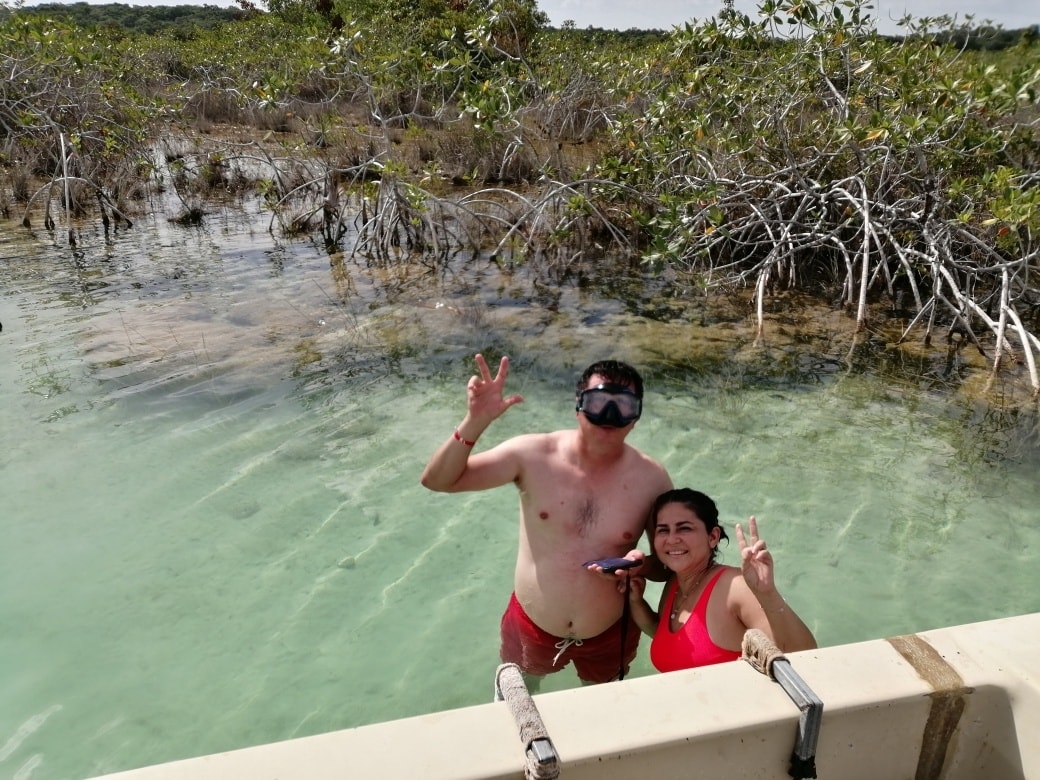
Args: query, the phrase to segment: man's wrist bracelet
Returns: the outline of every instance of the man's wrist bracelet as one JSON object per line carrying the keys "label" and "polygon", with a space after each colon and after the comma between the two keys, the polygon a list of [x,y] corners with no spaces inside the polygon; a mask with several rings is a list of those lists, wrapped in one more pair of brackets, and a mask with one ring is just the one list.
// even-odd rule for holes
{"label": "man's wrist bracelet", "polygon": [[453,434],[455,441],[459,442],[465,446],[469,447],[473,447],[476,442],[475,440],[471,441],[463,438],[460,433],[458,429],[456,429]]}

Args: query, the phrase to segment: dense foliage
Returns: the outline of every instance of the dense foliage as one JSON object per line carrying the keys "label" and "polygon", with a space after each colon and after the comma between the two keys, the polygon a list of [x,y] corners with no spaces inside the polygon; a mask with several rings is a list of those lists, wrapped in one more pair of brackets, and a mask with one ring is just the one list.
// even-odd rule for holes
{"label": "dense foliage", "polygon": [[[202,219],[206,197],[229,191],[259,191],[282,231],[317,231],[331,247],[346,241],[347,225],[361,224],[349,250],[386,261],[410,256],[436,264],[465,249],[566,272],[593,258],[639,259],[655,272],[679,275],[696,291],[751,287],[760,312],[771,291],[793,287],[838,297],[866,329],[879,302],[904,315],[907,329],[956,331],[991,359],[995,373],[1014,364],[1040,392],[1040,286],[1037,282],[1040,218],[1040,50],[1034,30],[1021,31],[1002,52],[972,41],[997,41],[993,30],[972,31],[942,19],[905,19],[903,37],[880,36],[860,1],[763,0],[755,19],[726,9],[717,18],[662,34],[549,28],[532,0],[412,0],[392,7],[377,0],[270,0],[267,11],[214,28],[134,36],[108,26],[82,26],[17,10],[0,25],[0,63],[13,77],[0,84],[0,209],[22,209],[27,225],[35,208],[86,212],[91,202],[122,217],[150,188],[172,186],[182,201],[184,219]],[[253,138],[232,143],[219,127],[254,127]]]}
{"label": "dense foliage", "polygon": [[[189,32],[195,28],[212,28],[243,18],[247,12],[241,9],[213,6],[181,5],[145,6],[120,3],[102,4],[89,4],[85,2],[65,3],[44,3],[20,8],[20,15],[57,19],[82,28],[107,27],[118,29],[131,33],[152,34],[163,32]],[[11,10],[0,8],[0,20],[10,14]]]}

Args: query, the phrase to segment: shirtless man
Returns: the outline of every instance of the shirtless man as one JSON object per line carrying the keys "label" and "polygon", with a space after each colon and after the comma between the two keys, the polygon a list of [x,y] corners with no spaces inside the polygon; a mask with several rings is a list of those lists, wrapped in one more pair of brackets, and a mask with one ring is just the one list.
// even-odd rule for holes
{"label": "shirtless man", "polygon": [[577,429],[514,436],[485,452],[473,452],[476,441],[493,421],[522,399],[521,395],[503,396],[509,361],[504,356],[494,379],[482,355],[475,358],[481,375],[470,378],[467,387],[467,414],[453,434],[435,452],[423,472],[420,483],[431,490],[449,492],[484,490],[514,482],[520,493],[519,545],[514,577],[514,592],[502,620],[501,660],[516,663],[525,674],[530,688],[536,689],[541,677],[573,663],[583,683],[607,682],[626,672],[637,651],[639,631],[629,617],[622,619],[625,598],[617,583],[626,573],[609,576],[587,561],[607,557],[623,557],[642,562],[644,555],[635,547],[655,497],[673,486],[663,466],[624,442],[641,414],[643,389],[641,376],[631,366],[615,361],[601,361],[586,369],[576,387]]}

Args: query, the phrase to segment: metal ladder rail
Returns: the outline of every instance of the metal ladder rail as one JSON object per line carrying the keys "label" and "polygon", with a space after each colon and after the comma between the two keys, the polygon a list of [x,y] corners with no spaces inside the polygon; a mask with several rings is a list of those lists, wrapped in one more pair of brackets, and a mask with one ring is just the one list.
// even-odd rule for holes
{"label": "metal ladder rail", "polygon": [[817,777],[815,762],[816,751],[822,722],[823,702],[797,673],[779,649],[765,633],[757,629],[751,629],[745,633],[742,645],[742,658],[758,671],[770,677],[778,683],[800,710],[796,743],[791,756],[788,775],[796,780]]}

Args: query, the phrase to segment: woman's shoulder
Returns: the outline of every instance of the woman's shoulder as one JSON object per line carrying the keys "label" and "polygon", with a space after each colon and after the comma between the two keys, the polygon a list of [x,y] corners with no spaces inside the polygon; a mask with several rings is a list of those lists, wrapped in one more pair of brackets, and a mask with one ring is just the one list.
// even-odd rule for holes
{"label": "woman's shoulder", "polygon": [[715,581],[717,587],[727,590],[733,585],[735,581],[743,582],[740,568],[724,564],[719,564],[720,571],[715,574],[709,581]]}
{"label": "woman's shoulder", "polygon": [[748,599],[755,600],[754,596],[743,577],[741,569],[735,566],[723,565],[723,570],[719,576],[713,594],[713,599],[718,598],[725,600],[732,609],[744,603]]}

